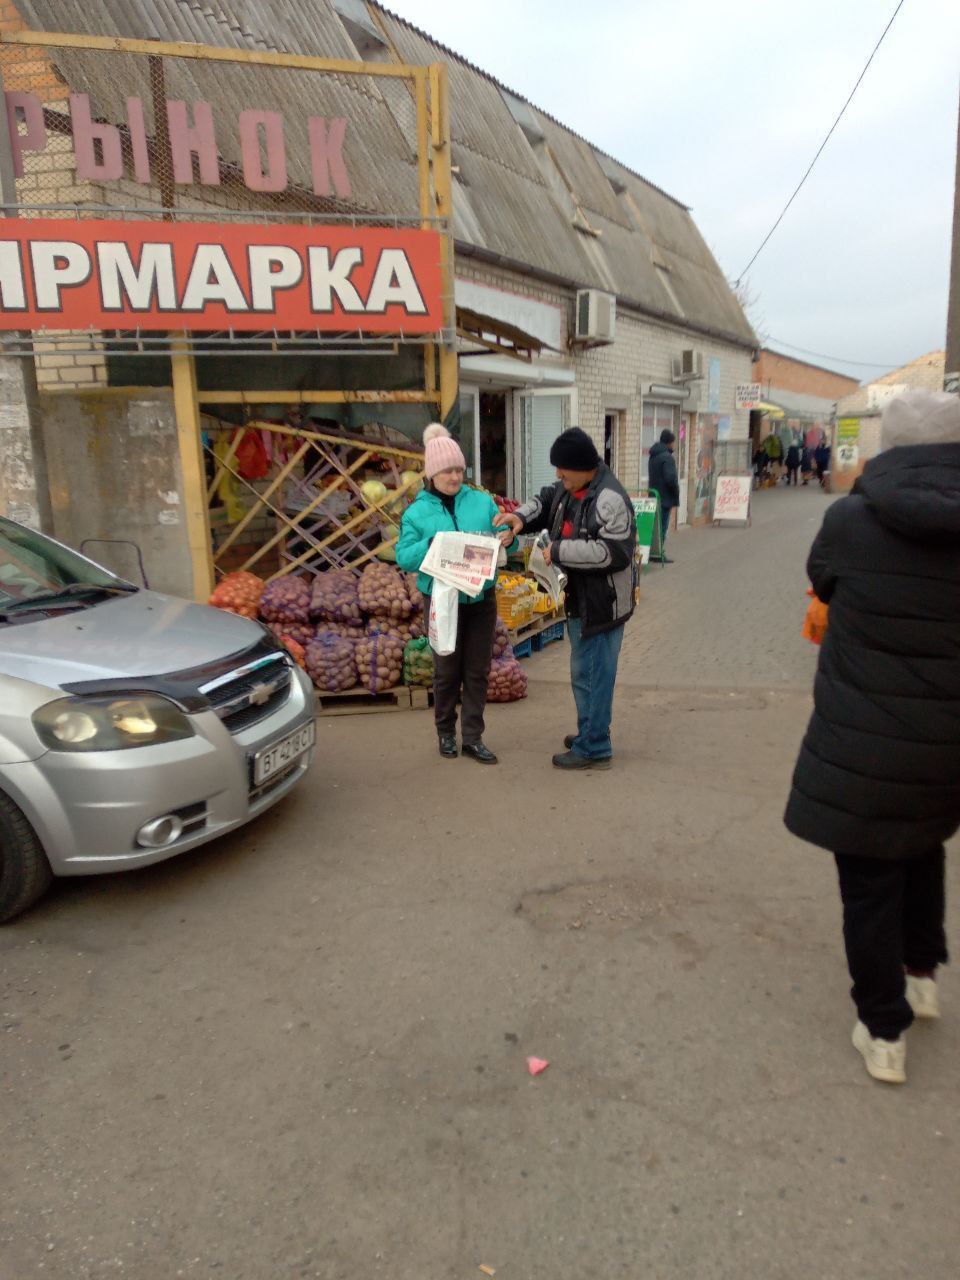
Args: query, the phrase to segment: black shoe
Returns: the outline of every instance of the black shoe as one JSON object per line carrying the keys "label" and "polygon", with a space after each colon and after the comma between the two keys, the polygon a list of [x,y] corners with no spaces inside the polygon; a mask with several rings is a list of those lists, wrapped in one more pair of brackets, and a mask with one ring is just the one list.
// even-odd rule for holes
{"label": "black shoe", "polygon": [[457,741],[455,735],[441,735],[439,739],[439,749],[441,756],[448,758],[456,758],[458,755]]}
{"label": "black shoe", "polygon": [[483,764],[494,764],[498,763],[498,759],[496,755],[487,748],[482,742],[479,742],[470,744],[464,743],[462,747],[462,756],[469,757]]}
{"label": "black shoe", "polygon": [[564,737],[563,742],[564,747],[569,751],[572,747],[575,740],[578,735],[568,735]]}
{"label": "black shoe", "polygon": [[611,767],[611,757],[595,758],[589,758],[578,755],[569,750],[561,754],[557,754],[552,757],[553,766],[563,769],[606,769]]}
{"label": "black shoe", "polygon": [[659,559],[659,563],[665,565],[674,563],[673,559],[662,555]]}

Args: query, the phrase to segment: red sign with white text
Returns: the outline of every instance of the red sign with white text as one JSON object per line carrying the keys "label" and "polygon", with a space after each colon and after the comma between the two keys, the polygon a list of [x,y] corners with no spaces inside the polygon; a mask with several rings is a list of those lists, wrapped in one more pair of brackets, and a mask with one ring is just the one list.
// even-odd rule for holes
{"label": "red sign with white text", "polygon": [[0,218],[0,329],[280,330],[383,333],[419,335],[439,332],[443,323],[440,234],[431,230],[359,227],[139,222]]}

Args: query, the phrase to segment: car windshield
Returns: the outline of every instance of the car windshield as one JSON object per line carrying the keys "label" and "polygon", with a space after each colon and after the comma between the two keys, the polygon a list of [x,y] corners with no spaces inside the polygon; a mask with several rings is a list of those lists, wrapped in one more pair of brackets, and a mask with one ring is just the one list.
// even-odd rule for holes
{"label": "car windshield", "polygon": [[91,597],[101,590],[108,593],[136,589],[115,576],[41,534],[0,516],[0,610],[43,597],[56,596],[61,593],[87,595],[80,588],[89,587]]}

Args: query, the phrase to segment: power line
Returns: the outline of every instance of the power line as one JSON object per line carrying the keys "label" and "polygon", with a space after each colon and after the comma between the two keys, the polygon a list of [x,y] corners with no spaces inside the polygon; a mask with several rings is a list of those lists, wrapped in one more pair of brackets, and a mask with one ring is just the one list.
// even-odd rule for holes
{"label": "power line", "polygon": [[871,362],[866,362],[808,350],[785,341],[771,336],[768,341],[797,352],[821,359],[826,359],[839,363],[863,367],[893,369],[899,366],[899,361]]}
{"label": "power line", "polygon": [[738,285],[771,238],[807,179],[833,133],[839,124],[889,30],[903,5],[904,0],[899,0],[893,14],[887,24],[848,97],[806,171],[775,222],[754,254],[735,282]]}

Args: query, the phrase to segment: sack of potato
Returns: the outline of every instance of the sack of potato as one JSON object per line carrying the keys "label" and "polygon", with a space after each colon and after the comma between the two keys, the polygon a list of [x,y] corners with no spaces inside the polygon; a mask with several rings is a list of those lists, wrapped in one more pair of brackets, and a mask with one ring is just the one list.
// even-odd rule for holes
{"label": "sack of potato", "polygon": [[282,643],[289,638],[294,641],[303,648],[315,638],[316,629],[310,624],[291,622],[274,622],[268,624],[269,628]]}
{"label": "sack of potato", "polygon": [[358,673],[354,641],[321,629],[305,649],[305,667],[315,686],[322,691],[335,692],[346,690],[356,686]]}
{"label": "sack of potato", "polygon": [[305,647],[292,638],[288,635],[282,635],[280,638],[281,642],[293,658],[297,665],[304,669],[306,668],[305,657]]}
{"label": "sack of potato", "polygon": [[372,693],[378,693],[401,684],[404,647],[404,642],[395,633],[386,632],[364,636],[355,643],[356,659],[361,684]]}
{"label": "sack of potato", "polygon": [[266,585],[260,601],[260,615],[266,622],[309,623],[311,589],[303,579],[291,575],[274,580]]}
{"label": "sack of potato", "polygon": [[488,702],[510,702],[527,697],[527,676],[516,657],[509,658],[497,658],[492,661],[488,679],[487,698]]}
{"label": "sack of potato", "polygon": [[413,629],[409,621],[405,622],[397,619],[375,616],[368,619],[365,630],[366,635],[391,634],[399,638],[404,645],[415,637]]}
{"label": "sack of potato", "polygon": [[315,578],[312,589],[310,608],[311,617],[331,621],[362,624],[362,616],[358,594],[358,579],[350,569],[331,569],[321,573]]}
{"label": "sack of potato", "polygon": [[362,570],[358,590],[360,607],[365,614],[405,620],[415,611],[402,573],[384,563],[370,563]]}
{"label": "sack of potato", "polygon": [[493,659],[514,659],[514,653],[509,640],[509,633],[505,623],[498,616],[495,626],[493,645]]}

